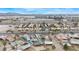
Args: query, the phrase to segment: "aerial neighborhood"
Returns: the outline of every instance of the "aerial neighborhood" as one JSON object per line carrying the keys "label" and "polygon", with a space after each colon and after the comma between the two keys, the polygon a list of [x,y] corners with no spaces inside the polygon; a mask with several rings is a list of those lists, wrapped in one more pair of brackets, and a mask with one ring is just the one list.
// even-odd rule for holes
{"label": "aerial neighborhood", "polygon": [[0,51],[20,51],[18,50],[23,51],[79,51],[79,14],[9,14],[5,13],[7,14],[0,14]]}

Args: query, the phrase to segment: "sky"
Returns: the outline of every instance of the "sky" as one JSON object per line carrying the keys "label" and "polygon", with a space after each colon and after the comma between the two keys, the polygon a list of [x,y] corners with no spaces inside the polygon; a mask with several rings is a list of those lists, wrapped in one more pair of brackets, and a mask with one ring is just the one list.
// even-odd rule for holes
{"label": "sky", "polygon": [[0,13],[15,13],[28,14],[79,14],[79,8],[0,8]]}

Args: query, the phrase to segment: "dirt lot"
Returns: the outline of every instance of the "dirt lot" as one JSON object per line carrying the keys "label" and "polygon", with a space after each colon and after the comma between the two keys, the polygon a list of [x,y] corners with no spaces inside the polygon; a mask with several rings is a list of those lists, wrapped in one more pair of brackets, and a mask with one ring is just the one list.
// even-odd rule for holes
{"label": "dirt lot", "polygon": [[54,47],[53,49],[51,45],[46,45],[46,47],[45,47],[42,45],[38,46],[32,46],[24,51],[54,51]]}

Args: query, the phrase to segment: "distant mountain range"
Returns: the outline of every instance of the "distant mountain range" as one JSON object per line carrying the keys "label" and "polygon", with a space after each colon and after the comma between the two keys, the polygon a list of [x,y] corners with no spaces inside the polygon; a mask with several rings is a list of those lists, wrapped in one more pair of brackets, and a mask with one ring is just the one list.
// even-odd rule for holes
{"label": "distant mountain range", "polygon": [[23,15],[25,14],[13,13],[0,13],[0,16],[11,16],[16,15],[14,16]]}
{"label": "distant mountain range", "polygon": [[58,16],[63,15],[78,15],[79,17],[79,14],[26,14],[14,13],[0,13],[0,16],[21,16],[32,15],[32,16],[35,15],[60,15]]}

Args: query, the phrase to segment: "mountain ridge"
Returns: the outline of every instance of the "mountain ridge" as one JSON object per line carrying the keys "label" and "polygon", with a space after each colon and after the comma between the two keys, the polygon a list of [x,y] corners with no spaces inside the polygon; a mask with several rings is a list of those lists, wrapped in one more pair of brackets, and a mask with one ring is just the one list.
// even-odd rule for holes
{"label": "mountain ridge", "polygon": [[31,15],[29,16],[38,15],[79,15],[79,14],[27,14],[15,13],[11,13],[7,12],[9,13],[0,13],[0,16],[28,16]]}

